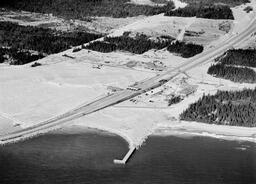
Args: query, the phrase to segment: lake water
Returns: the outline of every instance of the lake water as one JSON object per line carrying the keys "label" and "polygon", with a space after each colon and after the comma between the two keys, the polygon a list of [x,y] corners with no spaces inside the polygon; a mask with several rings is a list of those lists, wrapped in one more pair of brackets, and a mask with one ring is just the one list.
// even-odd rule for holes
{"label": "lake water", "polygon": [[122,158],[128,150],[126,141],[117,136],[92,131],[87,133],[67,134],[48,134],[19,143],[0,147],[0,184],[256,184],[256,144],[247,142],[227,141],[203,137],[181,138],[171,136],[161,137],[153,136],[148,139],[145,145],[135,153],[127,165],[113,165],[113,159]]}

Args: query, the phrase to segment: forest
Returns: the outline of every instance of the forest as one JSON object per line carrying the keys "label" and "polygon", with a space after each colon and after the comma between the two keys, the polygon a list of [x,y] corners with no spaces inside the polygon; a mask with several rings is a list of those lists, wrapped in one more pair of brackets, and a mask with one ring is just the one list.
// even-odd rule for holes
{"label": "forest", "polygon": [[[74,46],[80,45],[89,41],[94,40],[102,36],[103,35],[98,35],[90,33],[82,32],[62,32],[49,29],[30,26],[22,26],[14,23],[6,22],[0,22],[0,47],[5,48],[12,48],[10,49],[1,49],[2,56],[4,51],[9,55],[14,57],[18,60],[18,64],[23,64],[36,58],[34,55],[29,56],[28,52],[23,52],[32,50],[41,53],[40,57],[44,54],[51,54],[60,52],[68,49]],[[0,60],[3,60],[3,57],[1,57]],[[24,61],[22,63],[22,56]]]}
{"label": "forest", "polygon": [[125,32],[122,36],[116,37],[106,37],[105,36],[104,41],[96,41],[91,43],[85,47],[83,47],[87,49],[105,53],[110,52],[112,52],[118,50],[127,51],[136,54],[142,54],[152,49],[161,50],[159,49],[167,48],[168,52],[174,53],[186,58],[191,57],[202,52],[203,50],[203,46],[190,43],[179,42],[177,41],[174,42],[174,38],[170,37],[161,38],[157,38],[157,40],[153,40],[151,39],[147,36],[143,34],[138,34],[134,37],[129,37],[129,32]]}
{"label": "forest", "polygon": [[194,121],[211,124],[224,125],[236,126],[251,127],[256,127],[256,89],[245,89],[241,91],[219,91],[214,95],[205,95],[196,102],[190,105],[180,116],[180,120],[190,121]]}
{"label": "forest", "polygon": [[256,81],[256,73],[253,69],[246,67],[240,67],[230,66],[222,64],[218,64],[210,66],[207,73],[216,77],[217,77],[233,81],[233,82],[242,83],[255,83]]}
{"label": "forest", "polygon": [[157,41],[152,40],[147,36],[143,34],[138,34],[134,37],[130,37],[128,32],[125,32],[122,36],[116,37],[105,37],[103,42],[98,41],[96,42],[90,43],[87,47],[86,45],[86,49],[88,49],[101,52],[111,52],[117,50],[127,51],[133,53],[138,54],[142,54],[147,51],[151,49],[158,49],[156,50],[162,49],[168,46],[173,40],[174,39],[160,39]]}
{"label": "forest", "polygon": [[130,3],[129,4],[130,0],[1,0],[0,7],[4,7],[12,9],[43,13],[51,13],[54,15],[70,19],[76,19],[87,20],[87,16],[107,16],[119,18],[120,17],[128,17],[142,15],[153,15],[166,12],[171,10],[175,7],[172,1],[168,2],[165,6],[160,6],[138,5]]}
{"label": "forest", "polygon": [[98,52],[107,53],[112,52],[117,50],[117,45],[115,44],[104,42],[100,41],[96,41],[94,42],[93,42],[86,46],[84,47],[83,45],[83,48],[96,51]]}
{"label": "forest", "polygon": [[234,65],[243,66],[252,67],[256,67],[256,50],[254,49],[231,49],[233,50],[229,50],[222,56],[224,57],[219,58],[218,62],[227,65]]}
{"label": "forest", "polygon": [[192,43],[188,43],[176,41],[176,42],[171,43],[167,48],[168,51],[172,53],[177,53],[175,54],[181,55],[181,57],[187,58],[192,57],[202,52],[203,52],[204,47],[200,45],[197,45]]}
{"label": "forest", "polygon": [[208,5],[206,6],[202,4],[198,4],[200,5],[189,5],[183,8],[179,8],[173,11],[167,11],[165,14],[165,16],[170,16],[189,17],[193,17],[211,19],[232,19],[233,21],[234,17],[232,11],[229,6],[219,5]]}
{"label": "forest", "polygon": [[20,65],[29,63],[42,58],[44,57],[44,55],[40,53],[36,54],[32,53],[28,51],[19,50],[14,48],[0,48],[0,63],[2,63],[8,60],[10,65]]}
{"label": "forest", "polygon": [[93,33],[79,32],[65,32],[57,31],[49,29],[30,26],[22,26],[14,23],[6,22],[0,22],[0,44],[3,46],[22,49],[33,50],[49,54],[56,53],[63,51],[70,48],[72,46],[80,45],[82,44],[101,37],[101,35],[91,34]]}
{"label": "forest", "polygon": [[242,82],[249,83],[255,83],[256,81],[256,73],[253,69],[248,67],[256,67],[256,51],[254,50],[244,49],[246,50],[240,49],[231,49],[233,50],[229,50],[221,56],[216,59],[217,64],[213,64],[213,65],[209,67],[207,73],[216,77],[222,78],[233,81],[233,82],[244,83]]}

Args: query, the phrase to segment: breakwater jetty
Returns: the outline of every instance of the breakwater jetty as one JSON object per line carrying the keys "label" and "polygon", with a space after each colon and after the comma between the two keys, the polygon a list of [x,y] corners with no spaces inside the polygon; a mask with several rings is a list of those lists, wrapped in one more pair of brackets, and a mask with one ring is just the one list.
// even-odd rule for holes
{"label": "breakwater jetty", "polygon": [[115,159],[113,162],[116,164],[126,164],[133,154],[135,152],[136,148],[137,147],[131,147],[125,156],[122,160]]}

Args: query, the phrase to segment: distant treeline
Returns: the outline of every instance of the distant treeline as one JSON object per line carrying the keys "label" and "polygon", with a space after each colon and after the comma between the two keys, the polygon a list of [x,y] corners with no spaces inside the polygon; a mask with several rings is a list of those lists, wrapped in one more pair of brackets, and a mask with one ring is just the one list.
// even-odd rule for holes
{"label": "distant treeline", "polygon": [[195,16],[199,18],[216,19],[232,19],[233,21],[234,17],[232,11],[230,7],[240,6],[239,5],[250,2],[250,0],[182,0],[180,1],[184,2],[188,4],[185,8],[179,8],[173,11],[169,11],[164,14],[167,16],[176,16],[189,17],[193,17]]}
{"label": "distant treeline", "polygon": [[172,39],[167,39],[155,41],[150,39],[146,35],[142,34],[138,34],[133,38],[129,36],[129,34],[125,33],[121,36],[117,37],[105,37],[103,42],[99,42],[101,41],[91,43],[85,48],[88,49],[101,52],[110,52],[118,50],[128,51],[132,53],[139,54],[141,54],[151,49],[158,49],[158,50],[166,47],[174,40]]}
{"label": "distant treeline", "polygon": [[10,63],[8,64],[15,65],[20,65],[29,63],[42,58],[44,57],[44,55],[40,53],[35,54],[28,51],[25,51],[12,48],[0,48],[0,63],[6,62],[6,61]]}
{"label": "distant treeline", "polygon": [[200,5],[198,4],[205,5],[210,5],[221,4],[226,5],[232,7],[238,6],[244,4],[244,3],[248,3],[251,1],[249,0],[181,0],[181,1],[186,3],[190,5]]}
{"label": "distant treeline", "polygon": [[239,49],[237,50],[230,50],[225,53],[220,57],[216,59],[217,64],[215,64],[210,67],[209,68],[207,73],[216,77],[227,79],[232,81],[235,82],[244,83],[242,82],[251,83],[255,83],[256,81],[256,72],[252,69],[247,67],[256,67],[256,51],[254,50],[245,50]]}
{"label": "distant treeline", "polygon": [[181,0],[189,4],[186,8],[180,8],[174,11],[172,11],[175,7],[173,1],[159,0],[153,0],[153,2],[162,3],[167,4],[164,6],[160,6],[138,5],[130,3],[130,0],[1,0],[0,7],[4,7],[12,9],[20,10],[24,10],[33,12],[48,13],[70,19],[77,19],[88,20],[88,17],[92,16],[96,16],[121,17],[129,17],[141,15],[154,15],[164,13],[169,16],[195,16],[203,18],[220,19],[233,19],[232,13],[229,7],[237,6],[250,1],[248,0]]}
{"label": "distant treeline", "polygon": [[[28,52],[24,52],[24,50],[30,51],[28,50],[38,51],[39,53],[50,54],[57,53],[68,49],[74,46],[80,45],[96,39],[103,35],[98,35],[90,33],[80,32],[64,32],[56,31],[49,29],[30,26],[22,26],[14,23],[6,22],[0,22],[0,48],[12,48],[10,49],[2,49],[1,52],[6,52],[7,55],[11,55],[15,58],[21,58],[16,61],[20,64],[28,63],[32,58],[36,59],[34,55],[29,56]],[[20,55],[24,55],[23,61]],[[0,61],[5,60],[1,56]],[[30,56],[30,59],[26,58]],[[16,50],[18,52],[15,54]]]}
{"label": "distant treeline", "polygon": [[197,5],[190,5],[183,8],[179,8],[173,11],[169,11],[165,13],[165,16],[170,16],[189,17],[193,17],[211,19],[234,19],[232,11],[229,6],[219,5],[210,5],[206,6],[201,4]]}
{"label": "distant treeline", "polygon": [[114,51],[119,50],[126,51],[137,54],[142,54],[147,51],[154,49],[159,50],[167,47],[167,49],[169,52],[178,54],[186,58],[191,57],[202,52],[203,50],[203,46],[190,43],[178,42],[177,40],[175,43],[173,38],[169,37],[167,39],[161,38],[156,39],[158,40],[153,40],[151,39],[147,36],[143,34],[138,34],[134,37],[130,37],[128,32],[128,35],[126,31],[122,36],[116,37],[106,37],[105,36],[104,41],[98,41],[91,43],[85,47],[87,49],[105,53]]}
{"label": "distant treeline", "polygon": [[245,89],[241,91],[232,92],[226,91],[220,91],[216,93],[218,94],[204,96],[196,102],[190,105],[189,108],[184,111],[180,116],[181,120],[202,122],[210,124],[227,125],[233,126],[256,127],[256,89],[253,90],[249,89]]}
{"label": "distant treeline", "polygon": [[165,6],[160,6],[138,5],[129,3],[131,0],[1,0],[0,6],[10,8],[21,10],[32,11],[30,12],[50,13],[67,18],[80,19],[87,19],[88,16],[100,16],[123,17],[128,17],[142,15],[153,15],[163,13],[175,8],[173,1],[168,2]]}

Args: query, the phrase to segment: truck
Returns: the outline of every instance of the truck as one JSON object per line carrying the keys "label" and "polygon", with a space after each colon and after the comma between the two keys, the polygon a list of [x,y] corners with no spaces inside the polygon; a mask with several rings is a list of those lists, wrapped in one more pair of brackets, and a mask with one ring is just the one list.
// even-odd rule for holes
{"label": "truck", "polygon": [[133,86],[129,86],[128,88],[127,86],[127,90],[137,91],[141,90],[141,88]]}
{"label": "truck", "polygon": [[168,80],[164,79],[162,79],[158,81],[160,82],[158,83],[163,84],[168,82]]}

